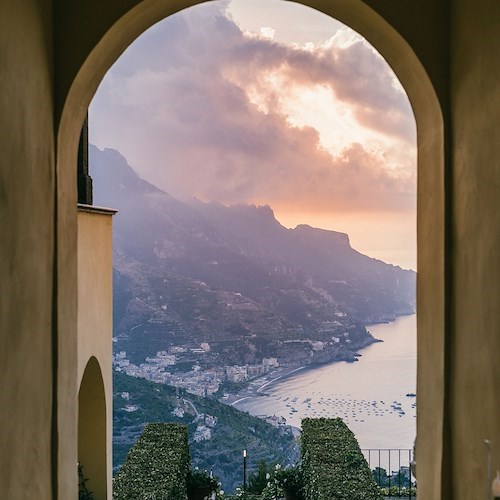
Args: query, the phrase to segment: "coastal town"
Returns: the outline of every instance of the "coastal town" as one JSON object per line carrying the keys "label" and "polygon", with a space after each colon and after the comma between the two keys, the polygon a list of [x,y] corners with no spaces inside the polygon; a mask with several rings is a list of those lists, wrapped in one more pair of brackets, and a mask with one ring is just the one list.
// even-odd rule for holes
{"label": "coastal town", "polygon": [[[201,355],[210,351],[209,343],[202,343],[199,348],[188,349],[180,346],[173,346],[167,351],[158,351],[154,357],[147,357],[144,363],[137,365],[130,362],[125,351],[121,351],[113,355],[113,364],[114,370],[136,378],[140,378],[185,390],[189,394],[202,397],[213,396],[218,398],[220,402],[231,406],[246,397],[254,395],[271,383],[301,369],[280,366],[277,358],[264,358],[260,364],[239,366],[239,365],[205,368],[195,362],[189,371],[176,372],[171,370],[186,356]],[[195,402],[190,398],[177,396],[177,405],[171,412],[172,418],[183,419],[188,411],[195,414],[193,422],[196,426],[192,438],[194,442],[211,441],[214,429],[218,423],[218,417],[199,411]],[[297,430],[288,426],[285,417],[274,415],[258,415],[261,419],[279,429],[281,433],[295,434]],[[139,404],[132,404],[129,391],[122,391],[119,396],[126,402],[122,409],[125,413],[134,413],[140,409]],[[233,394],[221,390],[227,382],[238,385],[240,390]]]}
{"label": "coastal town", "polygon": [[[165,350],[157,351],[155,356],[146,356],[142,363],[134,363],[124,350],[116,350],[113,356],[113,368],[131,376],[184,389],[191,394],[203,397],[215,395],[219,399],[227,404],[232,404],[239,398],[256,393],[269,383],[307,366],[332,362],[337,360],[356,361],[358,354],[353,349],[349,331],[345,331],[324,341],[320,341],[306,338],[280,341],[277,350],[278,356],[261,357],[252,363],[238,364],[223,363],[224,357],[207,342],[172,345]],[[354,349],[361,348],[376,340],[369,335],[360,342],[356,338]]]}
{"label": "coastal town", "polygon": [[[175,371],[171,369],[180,361],[182,354],[186,354],[187,348],[173,347],[166,351],[158,351],[155,357],[147,357],[144,363],[137,365],[129,361],[126,351],[121,351],[113,355],[113,365],[115,370],[123,372],[130,376],[141,378],[158,383],[166,384],[183,389],[192,394],[203,397],[210,396],[219,392],[225,382],[236,384],[249,382],[251,387],[255,387],[256,383],[262,385],[268,382],[267,376],[279,376],[278,371],[287,372],[294,370],[281,367],[276,357],[264,358],[261,363],[252,365],[237,365],[203,368],[198,362],[194,362],[189,371]],[[203,343],[197,354],[209,351],[209,344]],[[230,396],[226,393],[222,398],[227,400]]]}

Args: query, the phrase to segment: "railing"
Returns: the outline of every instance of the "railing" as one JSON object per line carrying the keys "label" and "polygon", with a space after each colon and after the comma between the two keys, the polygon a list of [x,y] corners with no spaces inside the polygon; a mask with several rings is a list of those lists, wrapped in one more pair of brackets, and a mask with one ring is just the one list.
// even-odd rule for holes
{"label": "railing", "polygon": [[384,492],[386,498],[416,498],[417,494],[415,478],[412,474],[413,450],[409,449],[361,449],[364,455],[372,472],[374,480]]}

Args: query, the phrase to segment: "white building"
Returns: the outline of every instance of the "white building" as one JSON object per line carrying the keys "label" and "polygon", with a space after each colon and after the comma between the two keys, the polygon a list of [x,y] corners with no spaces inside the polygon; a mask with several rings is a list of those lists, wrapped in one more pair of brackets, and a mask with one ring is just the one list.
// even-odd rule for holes
{"label": "white building", "polygon": [[204,425],[199,425],[196,430],[193,438],[195,442],[199,442],[205,440],[210,440],[211,438],[211,429],[210,429]]}

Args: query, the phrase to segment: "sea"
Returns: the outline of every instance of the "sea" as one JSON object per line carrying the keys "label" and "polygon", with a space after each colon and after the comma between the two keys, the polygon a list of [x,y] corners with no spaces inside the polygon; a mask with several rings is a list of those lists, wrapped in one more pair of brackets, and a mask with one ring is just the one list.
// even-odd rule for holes
{"label": "sea", "polygon": [[359,361],[353,363],[341,362],[300,370],[284,379],[266,385],[258,396],[246,398],[234,404],[237,408],[256,416],[271,415],[284,416],[289,425],[300,428],[301,419],[308,417],[341,417],[355,435],[362,449],[412,449],[416,433],[416,396],[416,315],[398,317],[394,322],[371,325],[366,327],[374,337],[383,341],[361,349]]}

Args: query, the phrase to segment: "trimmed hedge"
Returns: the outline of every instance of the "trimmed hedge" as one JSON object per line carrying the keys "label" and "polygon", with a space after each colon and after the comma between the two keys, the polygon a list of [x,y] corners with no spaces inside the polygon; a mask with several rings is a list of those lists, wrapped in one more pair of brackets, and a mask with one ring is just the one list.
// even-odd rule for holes
{"label": "trimmed hedge", "polygon": [[330,419],[325,418],[313,419],[308,418],[302,420],[302,434],[301,438],[302,448],[302,463],[304,482],[304,492],[306,500],[378,500],[383,498],[380,490],[373,479],[372,474],[353,434],[340,418]]}
{"label": "trimmed hedge", "polygon": [[170,423],[155,423],[147,425],[139,438],[129,451],[125,462],[116,475],[113,484],[113,500],[187,500],[187,489],[186,480],[190,465],[187,427],[183,425]]}

